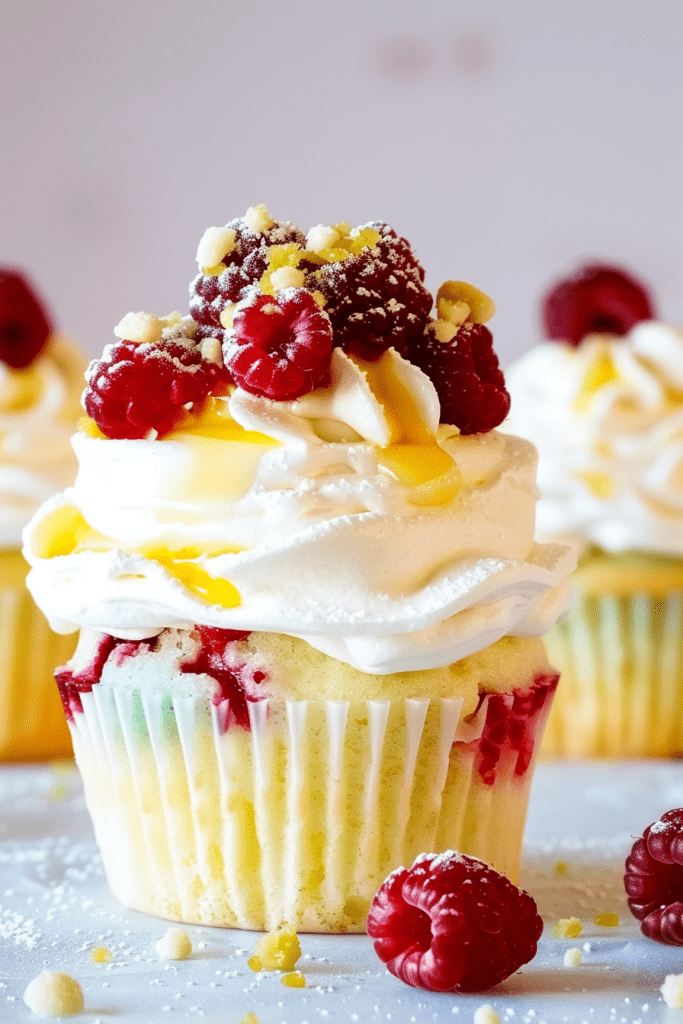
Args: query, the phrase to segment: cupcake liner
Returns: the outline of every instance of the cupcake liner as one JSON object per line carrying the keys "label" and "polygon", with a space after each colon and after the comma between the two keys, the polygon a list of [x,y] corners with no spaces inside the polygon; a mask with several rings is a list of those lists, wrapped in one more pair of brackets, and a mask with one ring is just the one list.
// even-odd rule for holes
{"label": "cupcake liner", "polygon": [[19,551],[0,552],[0,761],[35,761],[70,756],[72,752],[71,740],[54,677],[55,667],[67,661],[73,654],[76,644],[76,636],[61,636],[52,632],[44,616],[36,606],[24,583],[28,568]]}
{"label": "cupcake liner", "polygon": [[265,930],[285,924],[304,931],[364,931],[368,906],[385,876],[402,863],[410,863],[419,852],[454,848],[478,856],[516,879],[536,741],[544,723],[556,678],[542,675],[525,690],[482,697],[476,715],[461,719],[462,699],[368,701],[263,701],[249,704],[250,729],[229,722],[229,701],[214,705],[202,698],[161,696],[142,691],[96,685],[91,692],[81,694],[83,713],[77,713],[71,726],[75,750],[109,883],[116,897],[128,907],[177,921]]}
{"label": "cupcake liner", "polygon": [[542,756],[597,757],[664,757],[683,753],[683,593],[674,593],[663,597],[646,595],[620,596],[581,595],[567,617],[546,636],[546,645],[551,663],[559,670],[561,679],[542,747]]}

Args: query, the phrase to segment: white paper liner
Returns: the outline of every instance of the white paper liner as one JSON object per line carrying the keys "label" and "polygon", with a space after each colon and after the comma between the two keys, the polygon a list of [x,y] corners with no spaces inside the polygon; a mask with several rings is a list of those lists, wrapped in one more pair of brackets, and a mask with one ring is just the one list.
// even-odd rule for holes
{"label": "white paper liner", "polygon": [[599,757],[664,757],[683,753],[683,594],[676,593],[663,597],[640,595],[622,597],[581,595],[570,614],[545,637],[549,659],[561,675],[540,756]]}
{"label": "white paper liner", "polygon": [[[341,702],[320,700],[249,703],[250,730],[231,723],[226,732],[227,701],[216,707],[201,699],[162,697],[98,685],[82,696],[83,714],[76,714],[71,734],[110,887],[121,903],[138,910],[183,922],[261,929],[290,925],[302,931],[364,931],[368,906],[387,873],[423,852],[455,848],[483,858],[514,879],[518,876],[520,846],[533,765],[521,775],[515,774],[516,752],[501,756],[493,785],[486,784],[477,770],[477,743],[484,727],[488,697],[470,724],[461,719],[462,699]],[[545,716],[534,719],[540,729]]]}
{"label": "white paper liner", "polygon": [[59,636],[53,633],[41,611],[36,606],[23,581],[24,575],[17,583],[0,586],[0,761],[35,761],[71,756],[71,743],[60,698],[54,677],[54,669],[72,657],[76,642],[73,636]]}

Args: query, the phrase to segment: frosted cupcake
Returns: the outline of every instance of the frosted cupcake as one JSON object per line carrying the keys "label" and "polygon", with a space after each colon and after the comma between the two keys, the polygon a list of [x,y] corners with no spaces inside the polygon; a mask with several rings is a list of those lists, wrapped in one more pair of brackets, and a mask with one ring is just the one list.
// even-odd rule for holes
{"label": "frosted cupcake", "polygon": [[193,320],[130,314],[119,327],[123,338],[90,367],[84,405],[89,415],[73,441],[80,467],[75,486],[42,507],[24,535],[32,590],[56,630],[82,629],[77,653],[58,678],[109,883],[124,904],[162,917],[254,929],[287,925],[310,931],[363,931],[368,905],[385,874],[423,850],[462,849],[515,876],[535,752],[557,679],[539,639],[567,604],[565,577],[575,563],[567,548],[534,543],[535,455],[532,445],[493,430],[508,410],[508,397],[483,317],[493,312],[491,302],[473,287],[450,281],[439,292],[438,317],[409,244],[386,225],[315,227],[307,236],[258,207],[224,227],[208,229],[198,248],[199,274],[191,287]]}
{"label": "frosted cupcake", "polygon": [[548,341],[532,350],[507,372],[513,408],[505,427],[534,441],[539,452],[538,536],[572,542],[579,555],[579,568],[573,578],[577,598],[571,613],[546,637],[549,656],[563,677],[546,733],[545,750],[550,755],[587,756],[665,756],[683,752],[683,658],[680,641],[683,619],[683,332],[655,319],[651,301],[644,287],[615,267],[587,266],[549,291],[542,303],[542,321]]}
{"label": "frosted cupcake", "polygon": [[73,638],[54,635],[25,587],[27,567],[21,552],[21,531],[42,502],[74,480],[77,464],[69,441],[79,415],[85,361],[71,343],[53,333],[46,312],[25,277],[10,269],[0,269],[0,760],[38,760],[70,754],[71,743],[54,680],[54,669],[74,652]]}

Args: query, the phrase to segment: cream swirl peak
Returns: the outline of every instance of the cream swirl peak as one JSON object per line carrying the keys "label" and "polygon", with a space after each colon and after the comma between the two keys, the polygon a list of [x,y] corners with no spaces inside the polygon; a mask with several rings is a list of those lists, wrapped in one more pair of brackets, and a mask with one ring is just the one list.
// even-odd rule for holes
{"label": "cream swirl peak", "polygon": [[90,415],[73,441],[80,467],[75,485],[40,509],[25,533],[25,553],[32,566],[28,585],[55,629],[65,632],[83,625],[132,640],[154,635],[167,627],[190,629],[194,624],[290,634],[363,671],[382,674],[445,665],[482,649],[504,635],[536,635],[546,631],[565,607],[565,578],[575,562],[566,547],[534,544],[535,452],[529,443],[490,430],[507,410],[507,394],[480,310],[492,313],[491,301],[467,284],[452,282],[437,295],[438,318],[429,318],[420,268],[407,243],[384,224],[314,230],[307,239],[291,225],[276,225],[262,209],[207,235],[199,248],[200,261],[227,247],[218,265],[204,269],[193,286],[192,308],[199,321],[131,315],[119,326],[124,338],[89,368],[85,404]]}

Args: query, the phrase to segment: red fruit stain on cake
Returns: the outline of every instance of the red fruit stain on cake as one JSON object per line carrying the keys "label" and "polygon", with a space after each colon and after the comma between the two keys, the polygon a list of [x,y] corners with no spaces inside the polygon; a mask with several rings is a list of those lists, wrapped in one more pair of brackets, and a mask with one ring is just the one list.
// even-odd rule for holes
{"label": "red fruit stain on cake", "polygon": [[481,694],[477,708],[471,718],[475,718],[484,701],[486,701],[486,716],[481,737],[466,744],[457,744],[474,749],[476,769],[485,784],[493,786],[500,763],[508,767],[511,757],[514,761],[514,773],[521,776],[526,773],[532,761],[536,743],[540,738],[540,729],[545,720],[559,677],[556,673],[539,675],[530,687],[503,694]]}
{"label": "red fruit stain on cake", "polygon": [[431,329],[406,352],[406,357],[430,378],[437,392],[441,406],[441,422],[458,427],[462,435],[487,432],[499,425],[509,413],[510,399],[493,345],[493,338],[489,329],[483,324],[464,322],[450,342],[439,341]]}
{"label": "red fruit stain on cake", "polygon": [[618,267],[596,263],[583,265],[574,276],[557,282],[541,299],[540,313],[542,332],[547,339],[563,341],[576,346],[589,334],[600,333],[622,336],[638,323],[655,317],[652,299],[642,282]]}
{"label": "red fruit stain on cake", "polygon": [[234,380],[243,390],[275,400],[292,400],[330,383],[331,352],[333,347],[333,336],[329,316],[320,308],[311,294],[303,288],[287,288],[273,296],[255,292],[235,309],[232,330],[227,332],[224,347],[225,362]]}
{"label": "red fruit stain on cake", "polygon": [[392,974],[409,985],[435,991],[475,992],[483,990],[504,980],[535,956],[543,925],[533,898],[481,860],[452,851],[439,854],[421,854],[409,869],[403,867],[392,873],[381,886],[372,903],[367,920],[367,932],[374,940],[375,951]]}
{"label": "red fruit stain on cake", "polygon": [[225,732],[233,724],[250,730],[249,703],[265,699],[269,695],[261,688],[266,678],[265,672],[251,670],[245,662],[236,664],[234,659],[230,657],[232,645],[248,638],[250,631],[238,631],[198,625],[194,627],[199,640],[198,650],[193,658],[182,663],[180,667],[183,673],[208,675],[219,685],[211,701],[217,708],[221,732]]}
{"label": "red fruit stain on cake", "polygon": [[11,367],[17,369],[25,368],[33,362],[44,348],[52,329],[46,312],[38,298],[23,275],[15,271],[0,269],[0,360]]}
{"label": "red fruit stain on cake", "polygon": [[673,945],[683,945],[683,807],[666,812],[659,820],[648,827],[641,838],[637,839],[625,864],[624,882],[629,908],[635,917],[641,921],[640,928],[644,935],[661,943]]}
{"label": "red fruit stain on cake", "polygon": [[83,712],[81,694],[92,691],[93,687],[99,683],[104,666],[111,657],[119,667],[127,657],[136,656],[141,650],[150,651],[155,650],[157,638],[135,641],[124,640],[102,633],[99,638],[93,660],[76,673],[67,666],[55,669],[55,677],[68,721],[74,722],[74,714]]}
{"label": "red fruit stain on cake", "polygon": [[352,354],[368,360],[375,360],[391,346],[404,356],[423,334],[433,303],[432,295],[424,285],[425,271],[413,253],[409,242],[384,222],[373,222],[364,226],[379,233],[380,237],[374,245],[346,259],[325,265],[311,275],[310,286],[320,290],[326,300],[325,310],[329,315],[334,332],[335,344]]}
{"label": "red fruit stain on cake", "polygon": [[107,347],[101,360],[91,362],[86,373],[87,385],[84,394],[84,409],[108,438],[137,439],[146,437],[154,430],[159,438],[171,431],[186,414],[185,405],[201,403],[209,394],[220,395],[227,391],[230,378],[224,367],[203,358],[200,346],[194,338],[179,335],[152,343],[140,343],[124,340]]}

